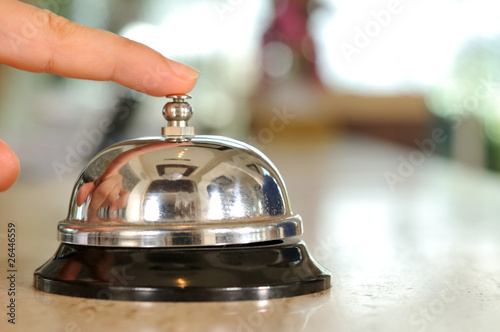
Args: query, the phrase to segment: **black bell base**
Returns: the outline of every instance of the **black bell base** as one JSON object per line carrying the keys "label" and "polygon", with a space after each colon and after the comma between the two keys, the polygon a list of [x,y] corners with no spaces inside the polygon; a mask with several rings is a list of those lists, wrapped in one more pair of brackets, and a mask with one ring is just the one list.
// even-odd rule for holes
{"label": "black bell base", "polygon": [[303,295],[322,291],[331,287],[330,273],[311,258],[303,241],[292,239],[241,245],[234,245],[218,247],[164,248],[132,248],[98,247],[61,244],[54,257],[35,271],[34,282],[36,289],[50,293],[79,297],[111,300],[185,302],[253,300],[262,300]]}

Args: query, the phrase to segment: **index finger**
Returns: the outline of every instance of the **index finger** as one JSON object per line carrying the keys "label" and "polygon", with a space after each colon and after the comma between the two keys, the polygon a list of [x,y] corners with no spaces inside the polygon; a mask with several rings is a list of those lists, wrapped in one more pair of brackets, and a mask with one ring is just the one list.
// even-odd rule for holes
{"label": "index finger", "polygon": [[189,92],[193,88],[200,73],[195,69],[164,57],[159,53],[144,45],[106,31],[91,28],[74,23],[47,10],[43,10],[14,0],[0,0],[0,62],[27,71],[49,73],[67,77],[103,81],[111,80],[128,87],[155,96],[164,96],[170,94]]}

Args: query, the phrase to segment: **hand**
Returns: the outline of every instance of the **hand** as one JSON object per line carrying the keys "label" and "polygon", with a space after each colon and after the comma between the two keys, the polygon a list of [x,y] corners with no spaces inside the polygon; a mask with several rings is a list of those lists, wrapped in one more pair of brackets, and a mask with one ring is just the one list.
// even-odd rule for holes
{"label": "hand", "polygon": [[122,188],[122,175],[116,172],[112,174],[108,174],[99,178],[98,180],[84,184],[79,190],[77,197],[77,202],[78,206],[84,204],[88,197],[92,194],[87,211],[88,219],[92,221],[99,219],[98,211],[102,208],[110,208],[107,213],[110,217],[106,219],[117,219],[113,217],[115,212],[123,208],[127,205],[128,199],[130,192]]}
{"label": "hand", "polygon": [[[86,203],[86,214],[89,221],[97,222],[103,219],[107,221],[120,221],[120,218],[113,217],[115,212],[126,207],[130,192],[122,188],[122,176],[119,172],[122,167],[138,156],[154,151],[168,148],[192,145],[192,142],[178,143],[163,141],[144,145],[123,152],[110,162],[101,176],[94,181],[88,182],[82,185],[78,190],[76,198],[76,202],[79,207]],[[108,216],[104,217],[99,215],[99,210],[103,208],[110,208],[107,212]]]}
{"label": "hand", "polygon": [[[109,80],[144,93],[155,96],[164,96],[169,94],[189,92],[195,85],[199,72],[190,67],[166,58],[146,46],[108,32],[76,24],[52,13],[14,0],[0,0],[0,62],[19,69],[38,73],[43,72],[73,78],[105,81]],[[7,190],[15,181],[19,172],[19,162],[13,152],[4,142],[0,140],[0,191]]]}

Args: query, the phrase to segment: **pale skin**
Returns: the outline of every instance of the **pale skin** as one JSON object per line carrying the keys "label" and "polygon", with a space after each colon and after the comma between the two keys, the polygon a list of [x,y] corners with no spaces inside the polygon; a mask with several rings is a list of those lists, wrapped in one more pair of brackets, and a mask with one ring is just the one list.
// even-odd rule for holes
{"label": "pale skin", "polygon": [[[166,58],[159,53],[141,44],[105,31],[79,25],[55,14],[14,0],[0,0],[0,62],[19,69],[36,73],[48,73],[72,78],[102,81],[113,81],[130,88],[154,96],[162,96],[186,93],[192,90],[199,75],[198,71],[190,67]],[[18,158],[8,145],[0,139],[0,192],[9,189],[16,181],[20,168]]]}

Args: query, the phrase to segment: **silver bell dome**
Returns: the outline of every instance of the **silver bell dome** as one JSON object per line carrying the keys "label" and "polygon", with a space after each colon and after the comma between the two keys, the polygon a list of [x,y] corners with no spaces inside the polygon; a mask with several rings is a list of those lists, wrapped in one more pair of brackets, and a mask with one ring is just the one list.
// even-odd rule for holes
{"label": "silver bell dome", "polygon": [[190,105],[185,100],[188,96],[169,96],[175,100],[165,105],[164,114],[170,126],[163,128],[162,136],[125,141],[109,147],[97,154],[87,165],[75,184],[67,218],[58,224],[58,239],[64,243],[97,246],[137,247],[204,246],[253,243],[282,239],[302,234],[302,222],[300,216],[292,213],[284,183],[276,168],[268,158],[255,148],[243,142],[219,136],[194,136],[194,129],[186,125],[192,113]]}

